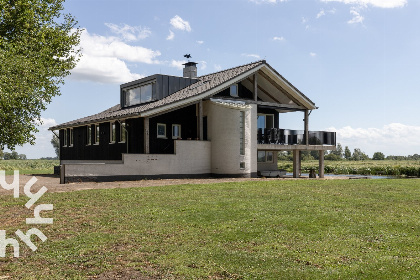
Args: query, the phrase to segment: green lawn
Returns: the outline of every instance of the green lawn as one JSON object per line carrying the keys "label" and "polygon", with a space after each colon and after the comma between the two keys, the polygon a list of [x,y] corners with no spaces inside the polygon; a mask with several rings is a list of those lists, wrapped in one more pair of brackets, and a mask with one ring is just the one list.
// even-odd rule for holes
{"label": "green lawn", "polygon": [[[37,240],[38,250],[34,253],[21,243],[21,258],[0,258],[0,276],[9,276],[13,279],[84,279],[105,273],[122,273],[149,276],[143,279],[418,279],[420,272],[420,181],[416,179],[394,180],[289,180],[201,185],[190,185],[121,189],[97,190],[45,194],[39,203],[54,203],[54,211],[41,212],[41,217],[54,217],[54,224],[37,227],[49,238],[44,244]],[[30,228],[23,219],[32,215],[24,206],[27,198],[13,199],[13,195],[1,196],[0,204],[3,213],[0,219],[0,229],[6,229],[9,238],[17,228],[25,232]]]}

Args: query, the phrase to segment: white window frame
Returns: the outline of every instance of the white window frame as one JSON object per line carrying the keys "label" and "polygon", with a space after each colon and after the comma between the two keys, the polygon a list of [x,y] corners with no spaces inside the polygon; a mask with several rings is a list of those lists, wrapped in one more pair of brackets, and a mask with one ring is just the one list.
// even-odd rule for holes
{"label": "white window frame", "polygon": [[[264,125],[263,129],[270,128],[274,128],[275,124],[275,118],[274,114],[267,114],[259,113],[257,116],[259,117],[264,116]],[[267,127],[267,116],[271,116],[272,118],[272,127]],[[257,126],[258,124],[258,119],[257,121]],[[259,127],[257,128],[262,128],[260,127]]]}
{"label": "white window frame", "polygon": [[67,147],[67,129],[66,127],[63,131],[63,147]]}
{"label": "white window frame", "polygon": [[[238,84],[234,84],[230,86],[229,91],[230,91],[229,93],[231,97],[239,97],[239,89]],[[233,92],[233,88],[235,87],[235,91]],[[232,91],[233,93],[232,95]]]}
{"label": "white window frame", "polygon": [[87,145],[91,145],[92,143],[92,129],[91,125],[88,125],[87,128]]}
{"label": "white window frame", "polygon": [[114,122],[110,122],[110,144],[116,143],[116,123]]}
{"label": "white window frame", "polygon": [[[259,158],[257,153],[257,162],[260,163],[273,163],[274,161],[274,152],[272,151],[258,151],[259,154],[260,152],[264,152],[264,159],[263,161],[259,161]],[[267,160],[269,156],[268,157],[269,152],[271,155],[271,160]]]}
{"label": "white window frame", "polygon": [[[166,126],[166,124],[162,123],[157,123],[157,138],[163,139],[167,139]],[[159,132],[159,126],[163,126],[164,128],[164,135],[160,135]]]}
{"label": "white window frame", "polygon": [[95,124],[94,127],[94,145],[99,145],[100,137],[100,131],[99,124]]}
{"label": "white window frame", "polygon": [[74,143],[74,133],[73,128],[70,128],[69,131],[69,147],[73,147]]}
{"label": "white window frame", "polygon": [[126,122],[124,121],[120,121],[120,128],[119,143],[125,143],[126,141],[127,136],[126,131]]}
{"label": "white window frame", "polygon": [[[177,139],[181,138],[181,125],[179,124],[172,124],[172,139]],[[174,127],[178,127],[179,134],[178,136],[174,135]]]}

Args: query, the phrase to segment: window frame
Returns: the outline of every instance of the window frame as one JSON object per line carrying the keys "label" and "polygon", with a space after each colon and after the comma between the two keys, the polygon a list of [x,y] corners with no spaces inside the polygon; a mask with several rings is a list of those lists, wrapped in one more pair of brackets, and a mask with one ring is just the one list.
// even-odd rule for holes
{"label": "window frame", "polygon": [[[231,97],[239,97],[239,88],[238,84],[235,84],[231,85],[229,89],[229,93]],[[233,94],[231,93],[233,92],[232,89],[235,88],[235,90]]]}
{"label": "window frame", "polygon": [[89,146],[92,145],[92,127],[93,126],[89,125],[87,127],[87,144],[85,144]]}
{"label": "window frame", "polygon": [[110,122],[110,144],[112,144],[116,143],[116,122],[114,121],[115,122]]}
{"label": "window frame", "polygon": [[246,116],[245,111],[240,111],[240,126],[239,124],[240,132],[240,155],[243,156],[245,155],[245,149],[246,151],[245,142],[245,134]]}
{"label": "window frame", "polygon": [[[162,139],[167,139],[167,137],[166,124],[162,123],[157,123],[157,138]],[[159,132],[159,126],[163,126],[164,128],[164,135],[160,135]]]}
{"label": "window frame", "polygon": [[125,143],[127,138],[126,124],[125,119],[124,121],[120,121],[120,125],[119,138],[119,143]]}
{"label": "window frame", "polygon": [[[272,151],[258,151],[257,156],[257,163],[274,163],[274,152]],[[258,154],[260,153],[264,153],[264,157],[263,160],[260,160],[260,156]],[[271,160],[268,160],[269,156],[268,154],[271,154]]]}
{"label": "window frame", "polygon": [[[176,139],[175,140],[183,137],[180,136],[182,135],[181,124],[172,124],[172,139]],[[179,135],[177,136],[174,135],[174,127],[178,127],[179,129],[178,128]]]}
{"label": "window frame", "polygon": [[[124,107],[128,107],[141,104],[147,103],[153,101],[153,83],[149,83],[138,85],[124,89],[123,90],[123,95]],[[132,95],[134,100],[132,104],[130,101],[130,95]],[[151,89],[147,90],[146,89],[150,88]]]}
{"label": "window frame", "polygon": [[68,142],[67,135],[67,128],[66,128],[64,129],[63,130],[63,147],[67,147]]}
{"label": "window frame", "polygon": [[74,133],[73,128],[69,128],[69,147],[73,147],[74,145]]}
{"label": "window frame", "polygon": [[99,145],[100,141],[100,131],[99,124],[94,124],[94,145]]}

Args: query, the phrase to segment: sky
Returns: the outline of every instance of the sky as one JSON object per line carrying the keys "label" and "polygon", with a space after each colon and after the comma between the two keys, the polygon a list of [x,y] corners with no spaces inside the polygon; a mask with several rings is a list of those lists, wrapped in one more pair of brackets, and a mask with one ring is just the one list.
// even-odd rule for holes
{"label": "sky", "polygon": [[[162,74],[182,76],[182,63],[186,62],[184,55],[191,54],[193,62],[198,62],[198,76],[264,59],[275,69],[315,103],[320,108],[311,112],[308,129],[337,131],[337,142],[352,149],[359,148],[370,156],[378,150],[386,155],[406,155],[420,153],[420,119],[417,114],[420,102],[420,0],[182,0],[66,0],[64,12],[72,14],[84,30],[81,37],[82,58],[61,89],[61,96],[55,97],[42,116],[43,123],[38,130],[36,144],[16,148],[16,152],[26,154],[28,158],[56,156],[50,142],[52,135],[48,127],[97,113],[119,103],[119,84],[155,74]],[[280,128],[303,129],[303,112],[280,114]]]}

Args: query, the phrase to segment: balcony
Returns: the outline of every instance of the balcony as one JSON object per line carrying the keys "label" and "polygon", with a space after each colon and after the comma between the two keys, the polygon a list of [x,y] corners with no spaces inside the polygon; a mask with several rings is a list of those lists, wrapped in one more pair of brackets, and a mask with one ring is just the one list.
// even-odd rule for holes
{"label": "balcony", "polygon": [[[259,128],[257,134],[257,140],[259,145],[263,145],[267,147],[266,145],[278,145],[287,146],[300,145],[299,150],[303,146],[307,146],[305,139],[305,134],[303,130],[295,130],[275,128],[267,129],[263,129]],[[308,145],[317,147],[324,146],[333,146],[335,149],[336,141],[336,132],[314,131],[309,131],[309,141]],[[293,147],[284,147],[286,150],[293,149]]]}

